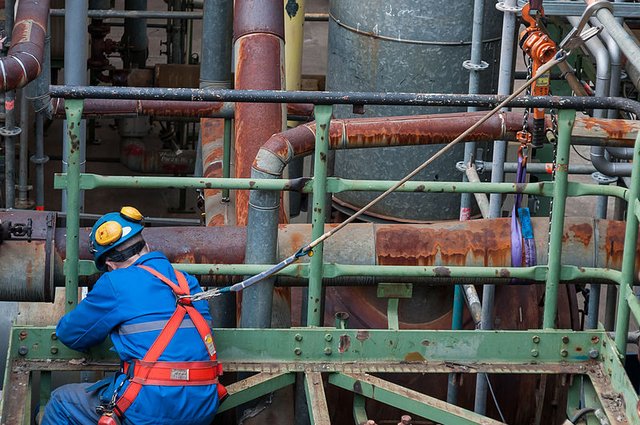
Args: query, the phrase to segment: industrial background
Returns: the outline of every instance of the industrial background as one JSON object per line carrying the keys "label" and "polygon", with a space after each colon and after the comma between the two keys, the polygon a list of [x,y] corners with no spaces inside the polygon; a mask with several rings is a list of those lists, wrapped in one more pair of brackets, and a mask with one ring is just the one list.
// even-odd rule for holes
{"label": "industrial background", "polygon": [[[0,360],[5,362],[0,424],[35,424],[52,389],[65,382],[91,381],[119,368],[107,342],[89,353],[74,352],[57,341],[54,330],[59,317],[73,308],[99,277],[87,248],[89,226],[104,213],[132,204],[144,214],[150,248],[163,251],[178,268],[197,275],[204,288],[222,288],[257,274],[290,257],[293,263],[243,291],[209,299],[216,339],[229,393],[215,424],[640,424],[638,301],[632,287],[639,282],[640,144],[638,137],[640,70],[640,4],[632,1],[582,0],[200,0],[1,0],[2,16],[0,193]],[[308,255],[293,256],[328,231],[334,232]],[[538,77],[518,98],[499,104],[533,76]],[[408,183],[394,184],[422,165]],[[372,204],[377,196],[393,187],[393,193]]]}

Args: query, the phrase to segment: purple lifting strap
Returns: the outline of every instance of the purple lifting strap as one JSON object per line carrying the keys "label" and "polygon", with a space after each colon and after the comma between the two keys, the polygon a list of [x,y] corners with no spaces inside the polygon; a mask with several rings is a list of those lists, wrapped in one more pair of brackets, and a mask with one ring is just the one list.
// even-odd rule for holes
{"label": "purple lifting strap", "polygon": [[[522,267],[523,247],[520,224],[518,220],[517,212],[522,200],[522,194],[516,194],[511,216],[511,247],[512,267]],[[523,165],[523,159],[519,154],[518,159],[518,163],[516,177],[516,183],[524,183],[526,179],[526,165]]]}

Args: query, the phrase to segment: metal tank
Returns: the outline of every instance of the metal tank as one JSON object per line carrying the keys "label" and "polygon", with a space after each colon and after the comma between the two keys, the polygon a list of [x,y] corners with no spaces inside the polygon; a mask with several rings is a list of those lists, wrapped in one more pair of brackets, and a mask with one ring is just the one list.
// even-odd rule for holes
{"label": "metal tank", "polygon": [[[331,0],[330,4],[327,91],[413,92],[436,93],[468,93],[469,72],[462,63],[470,58],[473,16],[473,0],[444,1],[438,0],[370,0],[365,3],[360,0]],[[437,151],[441,146],[430,146],[352,150],[336,152],[334,175],[344,178],[399,180]],[[392,194],[370,210],[370,216],[397,219],[401,221],[453,219],[459,217],[459,194]],[[496,10],[494,1],[486,0],[485,10],[482,58],[489,66],[481,75],[480,93],[495,93],[497,78],[502,14]],[[440,181],[456,181],[462,178],[454,163],[463,159],[464,146],[459,144],[417,176],[415,180]],[[452,112],[463,110],[443,107],[366,106],[364,116],[384,116]],[[373,192],[348,192],[335,195],[334,206],[343,211],[358,209],[376,196]],[[334,112],[340,118],[355,116],[350,107],[338,107]]]}

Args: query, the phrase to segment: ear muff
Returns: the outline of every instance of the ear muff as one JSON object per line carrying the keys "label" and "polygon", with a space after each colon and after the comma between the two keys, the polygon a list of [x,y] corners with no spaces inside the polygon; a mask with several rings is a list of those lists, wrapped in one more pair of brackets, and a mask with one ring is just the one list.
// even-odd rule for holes
{"label": "ear muff", "polygon": [[120,223],[113,221],[107,221],[101,225],[96,229],[95,236],[95,240],[98,245],[105,246],[109,245],[117,241],[122,237],[123,229]]}
{"label": "ear muff", "polygon": [[142,222],[143,218],[142,214],[136,208],[129,206],[125,206],[121,208],[120,213],[121,216],[126,219],[135,222]]}

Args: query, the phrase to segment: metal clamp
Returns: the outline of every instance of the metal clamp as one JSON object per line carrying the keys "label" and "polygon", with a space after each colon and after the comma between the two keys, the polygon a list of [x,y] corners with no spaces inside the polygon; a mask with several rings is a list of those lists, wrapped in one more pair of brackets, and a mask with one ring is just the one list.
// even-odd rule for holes
{"label": "metal clamp", "polygon": [[578,26],[572,29],[562,41],[559,45],[560,48],[564,50],[571,50],[576,48],[586,41],[599,33],[602,29],[602,27],[592,27],[583,32],[584,27],[586,26],[590,18],[598,11],[603,8],[613,12],[613,4],[606,0],[601,0],[588,5],[585,9],[580,19]]}
{"label": "metal clamp", "polygon": [[[474,167],[478,173],[482,173],[484,170],[485,166],[485,162],[480,160],[476,160],[475,162],[474,160]],[[461,172],[466,172],[467,167],[467,163],[463,161],[460,161],[456,163],[456,169]]]}
{"label": "metal clamp", "polygon": [[468,70],[476,71],[480,71],[484,70],[488,68],[488,63],[484,61],[480,61],[479,65],[474,63],[470,60],[465,60],[462,64],[463,67]]}

